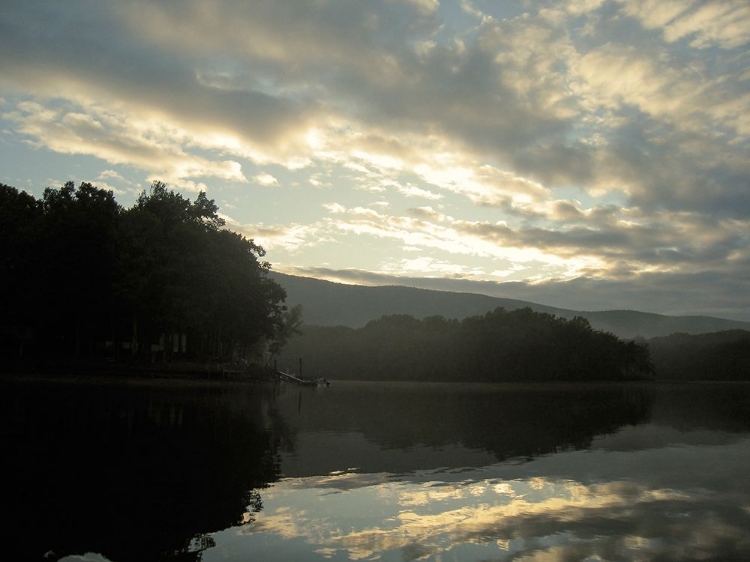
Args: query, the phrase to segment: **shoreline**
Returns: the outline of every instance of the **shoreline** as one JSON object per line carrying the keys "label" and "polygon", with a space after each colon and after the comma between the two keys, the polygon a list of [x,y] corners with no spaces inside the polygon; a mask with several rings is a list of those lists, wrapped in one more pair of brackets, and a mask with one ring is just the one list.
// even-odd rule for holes
{"label": "shoreline", "polygon": [[152,380],[210,382],[224,383],[231,382],[274,382],[275,378],[272,369],[256,365],[237,366],[227,363],[206,362],[142,363],[99,361],[47,361],[17,362],[4,365],[0,371],[0,379],[33,379],[37,380],[52,379],[57,380],[92,379],[120,381],[129,379],[147,381]]}

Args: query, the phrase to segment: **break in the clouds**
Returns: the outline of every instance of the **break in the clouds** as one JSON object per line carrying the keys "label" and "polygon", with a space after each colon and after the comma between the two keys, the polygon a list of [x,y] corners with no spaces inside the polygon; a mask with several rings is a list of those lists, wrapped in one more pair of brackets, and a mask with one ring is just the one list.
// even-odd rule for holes
{"label": "break in the clouds", "polygon": [[750,319],[750,11],[746,0],[594,0],[583,2],[540,0],[518,3],[460,0],[174,1],[8,0],[0,14],[0,181],[39,194],[50,182],[90,181],[115,191],[125,206],[154,178],[186,192],[208,190],[234,228],[257,238],[277,269],[380,282],[435,283],[540,301],[569,308],[631,308],[673,313],[706,313]]}

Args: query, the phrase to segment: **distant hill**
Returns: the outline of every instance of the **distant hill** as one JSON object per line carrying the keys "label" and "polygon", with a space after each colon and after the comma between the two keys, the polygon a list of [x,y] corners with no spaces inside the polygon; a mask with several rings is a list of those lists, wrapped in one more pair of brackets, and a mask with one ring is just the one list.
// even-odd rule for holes
{"label": "distant hill", "polygon": [[671,316],[627,310],[593,311],[579,311],[557,308],[520,300],[502,298],[476,294],[439,291],[398,286],[383,286],[371,287],[336,283],[312,278],[293,276],[272,272],[271,276],[287,291],[287,302],[289,306],[302,305],[304,322],[311,325],[332,326],[339,325],[360,327],[385,315],[398,314],[407,314],[419,319],[435,315],[458,319],[483,314],[498,307],[510,310],[527,307],[537,312],[543,312],[566,318],[581,316],[587,318],[594,329],[611,332],[623,338],[667,336],[674,333],[699,334],[735,329],[750,330],[750,323],[705,316]]}

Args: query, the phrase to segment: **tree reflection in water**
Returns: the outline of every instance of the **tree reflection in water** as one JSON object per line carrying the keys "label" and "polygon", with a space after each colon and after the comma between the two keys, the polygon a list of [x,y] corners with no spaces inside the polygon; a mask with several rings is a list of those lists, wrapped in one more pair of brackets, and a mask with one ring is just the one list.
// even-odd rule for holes
{"label": "tree reflection in water", "polygon": [[[370,457],[360,448],[352,447],[354,455],[350,460],[336,459],[339,465],[330,465],[331,452],[322,447],[309,451],[302,466],[292,474],[285,465],[283,474],[298,476],[326,473],[356,466],[365,471],[390,471],[384,451],[422,448],[447,450],[454,447],[459,449],[455,459],[443,459],[440,465],[465,466],[468,451],[484,451],[495,461],[521,457],[529,458],[562,450],[588,447],[594,436],[614,432],[623,426],[641,423],[650,418],[655,391],[650,385],[614,385],[600,384],[578,385],[470,385],[411,383],[344,383],[325,390],[307,389],[283,394],[276,403],[276,416],[284,419],[289,434],[316,433],[320,436],[339,436],[347,431],[361,434],[366,441],[378,445]],[[415,454],[400,470],[430,468]],[[301,444],[291,442],[284,450],[292,451]],[[347,451],[336,451],[341,456]]]}
{"label": "tree reflection in water", "polygon": [[11,450],[11,488],[7,505],[12,515],[7,559],[32,559],[52,550],[55,561],[67,554],[101,553],[91,560],[122,562],[153,560],[304,560],[377,558],[382,560],[515,559],[544,555],[557,559],[652,559],[739,558],[750,554],[743,532],[750,528],[748,419],[748,388],[639,385],[523,386],[339,383],[325,389],[282,386],[152,383],[2,382],[2,433]]}
{"label": "tree reflection in water", "polygon": [[214,542],[207,533],[241,523],[244,513],[262,508],[258,491],[278,478],[279,466],[273,432],[267,427],[265,414],[272,389],[249,385],[235,386],[160,384],[140,382],[134,384],[66,383],[29,383],[3,384],[4,438],[10,449],[11,494],[7,505],[12,511],[12,544],[9,559],[34,559],[49,551],[53,560],[68,553],[97,552],[114,561],[123,562],[178,558],[186,560],[195,559]]}

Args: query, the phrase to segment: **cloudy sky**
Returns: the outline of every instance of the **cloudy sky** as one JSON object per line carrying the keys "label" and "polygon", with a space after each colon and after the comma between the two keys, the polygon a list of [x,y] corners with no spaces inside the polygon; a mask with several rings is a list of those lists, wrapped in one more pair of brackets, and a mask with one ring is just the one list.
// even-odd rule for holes
{"label": "cloudy sky", "polygon": [[581,310],[627,308],[673,314],[707,314],[750,321],[750,4],[745,0],[526,0],[520,1],[458,0],[5,0],[0,15],[0,181],[40,196],[45,187],[83,180],[113,191],[126,208],[157,178],[191,198],[203,189],[217,202],[229,225],[264,246],[275,270],[348,282],[409,285],[492,294]]}

